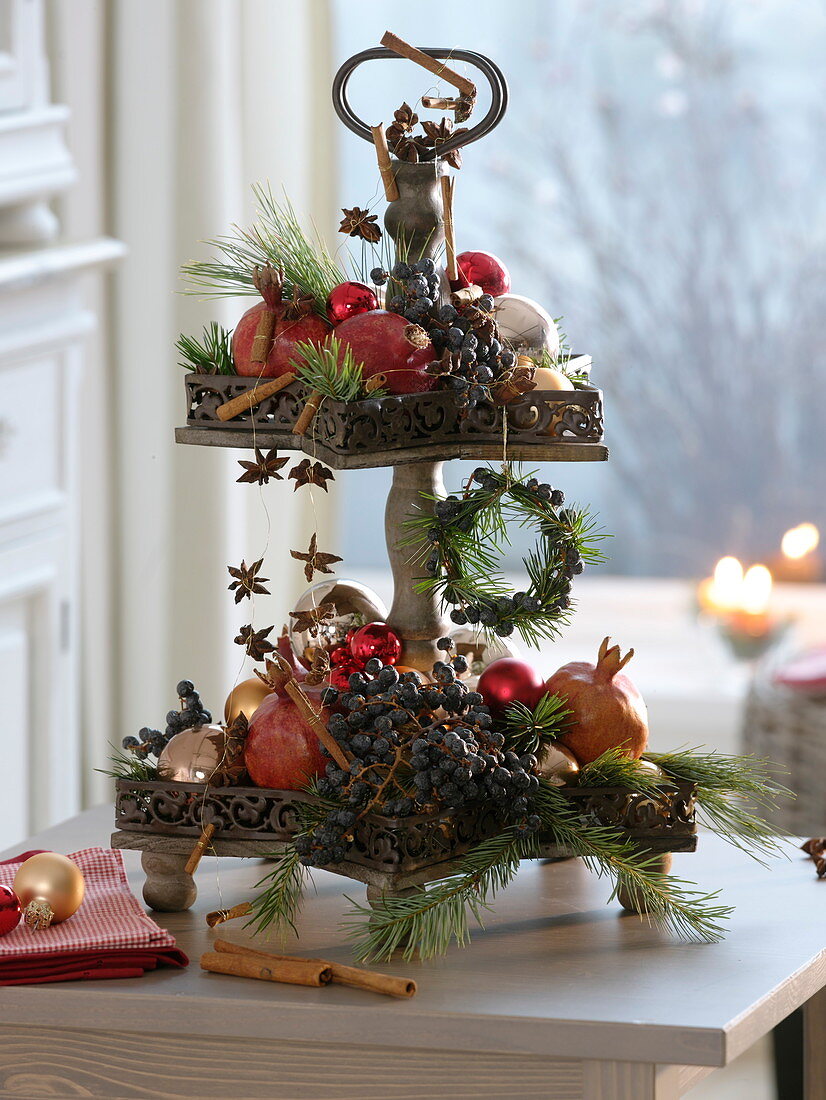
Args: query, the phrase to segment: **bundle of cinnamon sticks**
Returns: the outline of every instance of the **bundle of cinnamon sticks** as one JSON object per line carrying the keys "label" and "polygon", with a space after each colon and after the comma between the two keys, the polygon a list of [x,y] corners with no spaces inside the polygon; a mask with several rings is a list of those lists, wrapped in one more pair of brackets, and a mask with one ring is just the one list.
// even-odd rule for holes
{"label": "bundle of cinnamon sticks", "polygon": [[347,966],[326,960],[274,954],[216,939],[213,944],[214,950],[203,955],[200,961],[201,968],[209,972],[283,983],[317,987],[329,984],[339,984],[402,998],[412,997],[418,991],[415,980]]}

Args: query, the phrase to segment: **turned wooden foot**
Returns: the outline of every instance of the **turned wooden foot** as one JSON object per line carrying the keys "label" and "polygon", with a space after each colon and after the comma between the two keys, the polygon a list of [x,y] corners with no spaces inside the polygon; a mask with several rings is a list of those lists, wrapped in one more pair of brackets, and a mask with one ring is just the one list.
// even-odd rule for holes
{"label": "turned wooden foot", "polygon": [[[632,892],[621,882],[617,894],[617,898],[621,906],[627,911],[639,914],[647,912],[646,908],[638,904],[634,897]],[[654,869],[664,874],[668,874],[672,866],[672,852],[659,852],[654,854],[655,860],[652,865]],[[639,854],[640,860],[648,860],[652,855],[651,851],[640,850]]]}
{"label": "turned wooden foot", "polygon": [[142,854],[142,867],[146,875],[143,891],[144,901],[154,910],[164,912],[176,912],[185,910],[191,907],[197,896],[197,889],[192,876],[184,870],[189,857],[185,854],[167,854],[145,851]]}

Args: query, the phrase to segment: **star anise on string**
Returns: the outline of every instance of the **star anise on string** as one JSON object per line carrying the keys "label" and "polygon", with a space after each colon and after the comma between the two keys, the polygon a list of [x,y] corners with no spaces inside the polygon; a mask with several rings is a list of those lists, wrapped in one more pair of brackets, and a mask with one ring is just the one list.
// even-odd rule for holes
{"label": "star anise on string", "polygon": [[342,208],[342,213],[345,215],[341,222],[339,231],[353,237],[359,237],[371,243],[376,243],[381,239],[382,233],[377,224],[377,215],[371,215],[368,210],[355,207],[351,209]]}
{"label": "star anise on string", "polygon": [[282,476],[277,472],[289,461],[288,457],[279,457],[276,449],[270,450],[266,455],[256,446],[255,451],[256,462],[239,460],[239,464],[246,471],[237,479],[237,483],[245,483],[262,485],[268,483],[271,477],[275,480],[283,480]]}
{"label": "star anise on string", "polygon": [[230,725],[226,727],[224,737],[224,753],[221,761],[209,778],[210,785],[218,787],[240,785],[246,777],[246,771],[243,754],[248,730],[248,721],[244,712],[240,712]]}
{"label": "star anise on string", "polygon": [[250,597],[254,594],[271,594],[264,585],[268,582],[269,578],[258,576],[263,563],[263,558],[246,567],[244,559],[239,567],[227,566],[230,576],[234,578],[228,589],[235,592],[235,603],[237,604],[245,597]]}
{"label": "star anise on string", "polygon": [[803,851],[810,855],[815,865],[816,872],[819,878],[826,878],[826,838],[810,838],[800,846]]}
{"label": "star anise on string", "polygon": [[333,570],[329,566],[344,559],[336,555],[324,553],[317,550],[317,535],[314,531],[308,546],[308,551],[304,553],[294,550],[289,551],[294,559],[306,562],[304,571],[307,582],[311,582],[315,572],[327,574],[332,574]]}
{"label": "star anise on string", "polygon": [[320,647],[315,649],[310,670],[308,672],[305,678],[304,683],[308,685],[317,685],[326,681],[329,674],[331,665],[329,656],[326,650]]}
{"label": "star anise on string", "polygon": [[[467,132],[467,128],[461,127],[454,131],[452,121],[443,117],[439,124],[429,120],[423,121],[422,125],[429,145],[433,147],[438,151],[438,147],[449,139]],[[448,151],[444,156],[444,160],[457,170],[462,167],[462,156],[459,148],[455,148]]]}
{"label": "star anise on string", "polygon": [[234,638],[235,643],[244,647],[247,654],[255,661],[262,661],[267,653],[274,652],[276,647],[269,641],[268,636],[274,626],[255,631],[252,625],[248,624],[242,627],[238,635]]}
{"label": "star anise on string", "polygon": [[302,633],[306,631],[313,637],[317,637],[322,626],[333,621],[337,612],[334,604],[327,602],[304,611],[290,611],[290,618],[294,619],[293,632]]}
{"label": "star anise on string", "polygon": [[418,123],[419,119],[406,101],[394,113],[394,122],[386,128],[386,135],[388,143],[391,149],[395,149],[395,147],[401,139],[412,132],[414,126]]}
{"label": "star anise on string", "polygon": [[300,288],[296,286],[293,289],[291,300],[286,304],[285,317],[289,320],[298,320],[306,316],[312,312],[315,306],[315,298],[312,294],[302,292]]}
{"label": "star anise on string", "polygon": [[311,484],[321,487],[324,491],[328,491],[326,481],[335,479],[332,471],[319,462],[311,463],[310,459],[305,458],[290,470],[288,477],[295,480],[295,490],[304,485]]}

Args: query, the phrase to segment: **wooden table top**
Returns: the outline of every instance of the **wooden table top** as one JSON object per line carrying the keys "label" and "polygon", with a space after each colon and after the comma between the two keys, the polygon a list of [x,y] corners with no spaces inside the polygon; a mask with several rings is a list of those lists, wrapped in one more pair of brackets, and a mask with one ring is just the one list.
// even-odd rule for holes
{"label": "wooden table top", "polygon": [[[243,900],[267,866],[259,861],[205,858],[197,874],[199,898],[189,912],[154,916],[170,929],[193,962],[186,972],[163,970],[139,979],[0,989],[0,1024],[127,1030],[134,1034],[160,1032],[415,1048],[483,1050],[566,1058],[595,1058],[711,1066],[726,1064],[826,984],[826,881],[817,881],[811,861],[790,845],[791,858],[774,860],[768,870],[711,835],[702,835],[696,855],[675,855],[675,873],[710,891],[722,886],[722,900],[737,906],[726,941],[713,945],[686,944],[607,903],[611,885],[591,875],[578,859],[551,865],[524,864],[516,881],[497,901],[484,929],[474,933],[472,946],[427,963],[396,961],[376,969],[417,979],[418,996],[403,1002],[335,985],[315,990],[202,973],[197,961],[214,936],[203,920],[208,911]],[[339,922],[347,907],[345,892],[363,902],[363,887],[327,873],[314,872],[316,892],[309,891],[299,923],[300,943],[290,939],[285,951],[352,962]],[[107,842],[113,822],[109,806],[92,810],[35,837],[18,849],[47,848],[65,852]],[[134,890],[139,896],[143,879],[137,852],[123,852]],[[250,943],[239,920],[220,929],[223,937]]]}

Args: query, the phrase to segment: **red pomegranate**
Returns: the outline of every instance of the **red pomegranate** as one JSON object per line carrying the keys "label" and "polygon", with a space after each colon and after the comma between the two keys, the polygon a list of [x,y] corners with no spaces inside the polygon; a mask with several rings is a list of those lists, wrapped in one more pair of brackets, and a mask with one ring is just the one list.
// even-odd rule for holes
{"label": "red pomegranate", "polygon": [[[328,761],[322,754],[318,738],[293,702],[282,688],[277,688],[255,711],[250,722],[244,753],[245,764],[253,783],[261,787],[290,790],[302,789],[311,778],[323,774]],[[320,706],[319,690],[304,687],[317,710]],[[322,720],[327,721],[327,711],[321,710]]]}
{"label": "red pomegranate", "polygon": [[336,336],[341,343],[352,348],[355,360],[363,364],[363,375],[365,379],[378,375],[385,376],[382,385],[392,394],[423,392],[433,388],[434,380],[424,369],[436,356],[433,346],[425,330],[396,313],[383,310],[373,310],[347,319],[336,327]]}
{"label": "red pomegranate", "polygon": [[277,315],[272,345],[265,363],[252,362],[252,349],[261,316],[269,308],[265,302],[260,302],[245,313],[237,324],[232,337],[233,358],[238,375],[250,377],[278,377],[295,369],[293,361],[298,357],[296,346],[300,341],[321,344],[332,330],[332,326],[314,312],[308,312],[300,316],[290,316],[291,308],[288,303],[284,303],[282,308],[276,310]]}
{"label": "red pomegranate", "polygon": [[611,747],[619,749],[629,758],[639,758],[645,750],[648,740],[648,721],[646,704],[631,679],[621,671],[634,654],[633,648],[622,658],[619,646],[609,647],[610,638],[605,638],[600,647],[596,665],[589,662],[572,662],[562,667],[547,680],[545,687],[548,692],[563,697],[571,714],[568,728],[559,740],[573,752],[580,764],[590,763]]}

